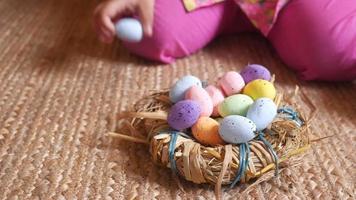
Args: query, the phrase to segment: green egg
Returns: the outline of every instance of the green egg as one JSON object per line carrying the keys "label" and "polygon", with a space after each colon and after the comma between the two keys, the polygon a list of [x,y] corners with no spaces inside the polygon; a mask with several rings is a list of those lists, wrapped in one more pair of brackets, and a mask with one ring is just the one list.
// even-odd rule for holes
{"label": "green egg", "polygon": [[230,115],[237,115],[246,116],[246,114],[249,108],[253,103],[253,99],[250,97],[246,95],[242,94],[237,94],[228,97],[220,104],[218,108],[219,114],[223,117]]}
{"label": "green egg", "polygon": [[219,118],[213,118],[219,123],[224,119],[221,117],[217,117]]}

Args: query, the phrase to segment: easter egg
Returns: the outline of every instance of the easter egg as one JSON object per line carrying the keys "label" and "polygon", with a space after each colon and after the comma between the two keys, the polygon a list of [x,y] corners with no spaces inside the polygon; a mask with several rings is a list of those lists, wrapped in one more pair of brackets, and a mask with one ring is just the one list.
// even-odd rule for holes
{"label": "easter egg", "polygon": [[167,121],[171,128],[175,129],[176,130],[182,130],[188,128],[189,128],[195,124],[199,118],[200,114],[201,111],[198,103],[194,101],[190,100],[182,100],[173,105],[170,110],[167,119]]}
{"label": "easter egg", "polygon": [[259,98],[252,104],[248,110],[246,117],[254,122],[258,131],[260,131],[266,128],[274,119],[277,114],[277,107],[276,105],[271,99],[267,98]]}
{"label": "easter egg", "polygon": [[207,145],[215,146],[216,145],[220,144],[224,144],[224,142],[221,138],[219,134],[219,123],[215,120],[209,117],[200,117],[197,122],[193,125],[192,129],[192,133],[195,139],[201,143]]}
{"label": "easter egg", "polygon": [[213,103],[209,95],[205,89],[199,86],[194,85],[188,89],[185,95],[185,99],[193,100],[197,102],[199,104],[201,111],[201,116],[209,116],[212,114],[213,110]]}
{"label": "easter egg", "polygon": [[223,92],[218,88],[212,85],[210,85],[205,88],[205,89],[209,95],[212,101],[213,105],[213,111],[212,116],[219,116],[218,107],[218,106],[224,99],[225,98]]}
{"label": "easter egg", "polygon": [[217,117],[219,118],[214,118],[214,120],[216,120],[220,125],[220,122],[225,118],[221,117]]}
{"label": "easter egg", "polygon": [[261,79],[265,80],[270,81],[271,77],[271,75],[268,69],[261,65],[255,64],[249,64],[251,65],[247,65],[244,69],[240,71],[240,73],[244,80],[246,84],[252,81],[257,79]]}
{"label": "easter egg", "polygon": [[201,82],[197,77],[191,75],[187,75],[179,79],[171,88],[169,94],[170,100],[175,103],[185,98],[185,94],[188,89],[194,85],[199,86],[197,87],[202,87],[202,83]]}
{"label": "easter egg", "polygon": [[238,115],[245,116],[247,112],[249,107],[253,102],[252,98],[246,95],[242,94],[238,94],[227,97],[223,102],[222,101],[219,105],[219,114],[224,117],[230,115]]}
{"label": "easter egg", "polygon": [[274,86],[271,82],[264,80],[260,79],[256,79],[256,80],[249,82],[245,87],[243,91],[243,94],[245,94],[249,96],[253,99],[255,100],[259,98],[265,97],[269,98],[273,100],[275,98],[276,94],[276,90]]}
{"label": "easter egg", "polygon": [[230,71],[226,73],[218,80],[218,85],[220,86],[227,96],[228,96],[239,93],[243,88],[245,85],[245,83],[241,75],[238,73],[234,71]]}
{"label": "easter egg", "polygon": [[141,24],[140,21],[134,18],[122,18],[117,22],[115,26],[117,35],[118,38],[123,40],[127,42],[139,42],[142,40],[143,34],[143,29]]}
{"label": "easter egg", "polygon": [[245,117],[237,115],[232,115],[225,117],[221,122],[219,128],[219,133],[221,137],[225,142],[235,144],[245,143],[251,140],[255,137],[256,126],[252,121]]}

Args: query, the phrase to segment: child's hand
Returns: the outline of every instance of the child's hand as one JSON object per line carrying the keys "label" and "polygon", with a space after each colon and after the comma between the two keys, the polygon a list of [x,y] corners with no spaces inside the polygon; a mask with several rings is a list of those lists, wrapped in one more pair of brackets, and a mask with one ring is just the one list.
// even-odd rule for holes
{"label": "child's hand", "polygon": [[110,43],[113,41],[115,34],[115,27],[114,23],[121,17],[124,15],[132,15],[137,14],[140,18],[143,28],[144,34],[148,36],[152,36],[152,31],[154,11],[154,0],[108,0],[98,5],[94,13],[94,21],[95,29],[98,35],[100,40],[106,43]]}

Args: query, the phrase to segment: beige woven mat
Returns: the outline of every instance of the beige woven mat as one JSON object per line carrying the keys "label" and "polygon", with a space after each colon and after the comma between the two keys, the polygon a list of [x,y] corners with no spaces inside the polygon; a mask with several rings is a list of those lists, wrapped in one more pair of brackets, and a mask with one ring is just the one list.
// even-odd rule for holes
{"label": "beige woven mat", "polygon": [[[260,184],[247,194],[247,198],[268,199],[355,199],[355,173],[356,85],[351,83],[305,83],[297,80],[292,72],[285,68],[265,41],[257,35],[249,36],[245,35],[219,40],[192,57],[180,60],[171,66],[163,66],[144,61],[131,55],[117,43],[111,46],[100,44],[96,39],[89,23],[92,10],[97,2],[93,1],[71,0],[64,1],[50,0],[1,0],[0,6],[0,199],[210,199],[214,198],[213,186],[200,186],[182,181],[185,192],[180,191],[169,170],[155,166],[150,160],[147,147],[111,139],[104,135],[107,131],[115,129],[115,124],[111,123],[117,114],[150,89],[167,88],[177,77],[190,73],[205,79],[214,80],[216,76],[228,70],[238,70],[248,63],[260,63],[266,65],[276,74],[278,90],[287,93],[293,91],[295,84],[299,84],[304,92],[318,108],[318,114],[315,119],[312,128],[314,138],[335,134],[332,138],[317,142],[304,157],[303,165],[285,170],[279,182],[275,180]],[[240,196],[241,188],[236,188],[224,193],[224,197],[235,199]],[[309,113],[310,109],[301,101],[300,106],[304,112]]]}

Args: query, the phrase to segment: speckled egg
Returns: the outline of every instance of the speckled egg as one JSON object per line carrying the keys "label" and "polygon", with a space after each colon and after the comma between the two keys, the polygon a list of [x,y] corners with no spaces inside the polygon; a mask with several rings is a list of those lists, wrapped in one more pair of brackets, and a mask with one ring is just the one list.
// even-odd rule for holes
{"label": "speckled egg", "polygon": [[200,87],[202,87],[202,84],[200,80],[196,77],[191,75],[187,75],[179,79],[171,88],[169,94],[170,100],[175,103],[185,98],[185,94],[188,89],[194,85]]}
{"label": "speckled egg", "polygon": [[245,116],[247,112],[249,107],[253,102],[252,98],[246,95],[242,94],[238,94],[227,97],[222,103],[219,104],[219,114],[224,117],[230,115],[238,115]]}
{"label": "speckled egg", "polygon": [[142,40],[143,36],[143,29],[141,24],[139,20],[132,18],[122,18],[117,22],[115,26],[117,35],[117,37],[127,42],[139,42]]}
{"label": "speckled egg", "polygon": [[176,130],[182,130],[188,128],[189,128],[195,124],[199,118],[201,111],[199,104],[195,101],[191,100],[182,100],[173,105],[170,110],[167,119],[167,121],[171,128],[175,129]]}
{"label": "speckled egg", "polygon": [[219,133],[221,137],[225,142],[235,144],[245,143],[251,140],[255,137],[256,126],[252,121],[245,117],[237,115],[232,115],[225,117],[221,122],[219,128]]}
{"label": "speckled egg", "polygon": [[219,134],[219,123],[215,120],[209,117],[200,117],[197,122],[196,122],[192,128],[192,133],[195,139],[201,143],[202,144],[214,146],[221,144],[224,144],[224,142],[221,138]]}
{"label": "speckled egg", "polygon": [[263,130],[269,125],[271,124],[277,114],[277,107],[276,105],[271,99],[267,98],[259,98],[252,104],[248,110],[246,117],[254,122],[258,131]]}
{"label": "speckled egg", "polygon": [[188,89],[185,96],[185,99],[193,100],[197,102],[198,102],[199,105],[201,110],[201,116],[209,116],[212,114],[213,110],[213,103],[209,95],[205,89],[204,91],[204,88],[194,85]]}
{"label": "speckled egg", "polygon": [[244,88],[245,84],[245,83],[241,75],[238,73],[234,71],[230,71],[226,73],[218,80],[218,84],[222,89],[227,96],[229,96],[235,94],[240,93],[243,88]]}
{"label": "speckled egg", "polygon": [[213,111],[212,116],[216,117],[219,116],[218,107],[219,104],[223,101],[225,97],[222,91],[218,88],[212,85],[210,85],[205,88],[205,89],[211,98],[213,105]]}
{"label": "speckled egg", "polygon": [[271,75],[268,69],[265,67],[261,65],[255,64],[249,64],[251,65],[247,65],[240,73],[244,80],[246,84],[252,81],[257,79],[261,79],[265,80],[270,81],[271,77]]}
{"label": "speckled egg", "polygon": [[249,82],[245,87],[243,91],[243,94],[245,94],[249,96],[255,100],[263,97],[269,98],[273,100],[275,98],[276,94],[276,90],[274,86],[271,82],[264,80],[260,79],[256,79],[256,80]]}

